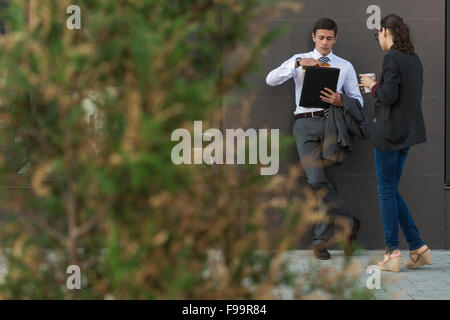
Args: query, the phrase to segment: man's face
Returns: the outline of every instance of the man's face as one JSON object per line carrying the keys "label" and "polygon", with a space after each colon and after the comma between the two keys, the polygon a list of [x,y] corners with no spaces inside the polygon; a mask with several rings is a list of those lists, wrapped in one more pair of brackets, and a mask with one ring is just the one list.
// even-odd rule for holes
{"label": "man's face", "polygon": [[324,56],[328,55],[331,51],[337,39],[337,36],[333,30],[319,29],[318,29],[315,35],[313,32],[312,37],[314,42],[316,46],[316,49]]}

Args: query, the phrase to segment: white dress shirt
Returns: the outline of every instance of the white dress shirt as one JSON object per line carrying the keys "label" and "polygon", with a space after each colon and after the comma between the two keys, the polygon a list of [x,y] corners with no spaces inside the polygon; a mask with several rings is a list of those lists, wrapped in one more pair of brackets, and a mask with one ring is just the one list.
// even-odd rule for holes
{"label": "white dress shirt", "polygon": [[[299,57],[304,58],[313,58],[318,59],[322,57],[322,55],[315,48],[314,51],[295,55],[286,61],[279,67],[271,71],[266,78],[266,83],[271,86],[279,85],[292,78],[294,78],[295,86],[295,97],[296,109],[294,114],[324,110],[323,108],[304,108],[299,105],[303,83],[302,76],[302,67],[295,68],[295,59]],[[331,60],[328,63],[331,67],[340,69],[340,72],[337,85],[337,92],[341,94],[343,93],[349,97],[360,100],[361,106],[363,106],[363,99],[358,84],[356,73],[353,66],[350,62],[335,55],[334,55],[332,51],[326,56]]]}

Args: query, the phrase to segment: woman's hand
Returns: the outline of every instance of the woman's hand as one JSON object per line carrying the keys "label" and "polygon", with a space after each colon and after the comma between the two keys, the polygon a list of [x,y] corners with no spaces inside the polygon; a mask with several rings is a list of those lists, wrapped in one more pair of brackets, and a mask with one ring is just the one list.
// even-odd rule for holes
{"label": "woman's hand", "polygon": [[377,82],[376,82],[374,78],[363,74],[359,74],[361,84],[358,85],[358,87],[361,87],[361,90],[364,91],[364,87],[368,87],[371,91],[374,85],[375,86]]}

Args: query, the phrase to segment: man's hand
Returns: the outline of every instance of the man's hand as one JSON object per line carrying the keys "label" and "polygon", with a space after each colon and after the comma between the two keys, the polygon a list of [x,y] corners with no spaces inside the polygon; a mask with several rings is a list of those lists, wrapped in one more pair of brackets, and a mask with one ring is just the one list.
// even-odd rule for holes
{"label": "man's hand", "polygon": [[323,95],[320,96],[321,100],[332,105],[336,107],[343,107],[344,105],[342,98],[340,94],[328,88],[324,88],[325,91],[321,91],[321,94]]}
{"label": "man's hand", "polygon": [[[316,66],[320,65],[320,61],[316,59],[312,58],[302,58],[300,62],[300,66]],[[295,68],[299,67],[298,66],[296,61],[296,63]]]}

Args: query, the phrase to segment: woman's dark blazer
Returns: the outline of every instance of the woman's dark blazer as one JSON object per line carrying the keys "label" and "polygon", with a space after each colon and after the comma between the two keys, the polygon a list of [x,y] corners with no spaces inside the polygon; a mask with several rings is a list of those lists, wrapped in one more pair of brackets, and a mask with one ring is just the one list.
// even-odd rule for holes
{"label": "woman's dark blazer", "polygon": [[426,141],[426,133],[421,104],[422,98],[423,76],[423,70],[421,62],[419,58],[416,54],[408,54],[396,49],[391,49],[384,57],[382,72],[378,88],[374,86],[373,93],[377,100],[375,104],[374,115],[371,125],[371,139],[377,149],[384,151],[394,151],[409,147]]}

